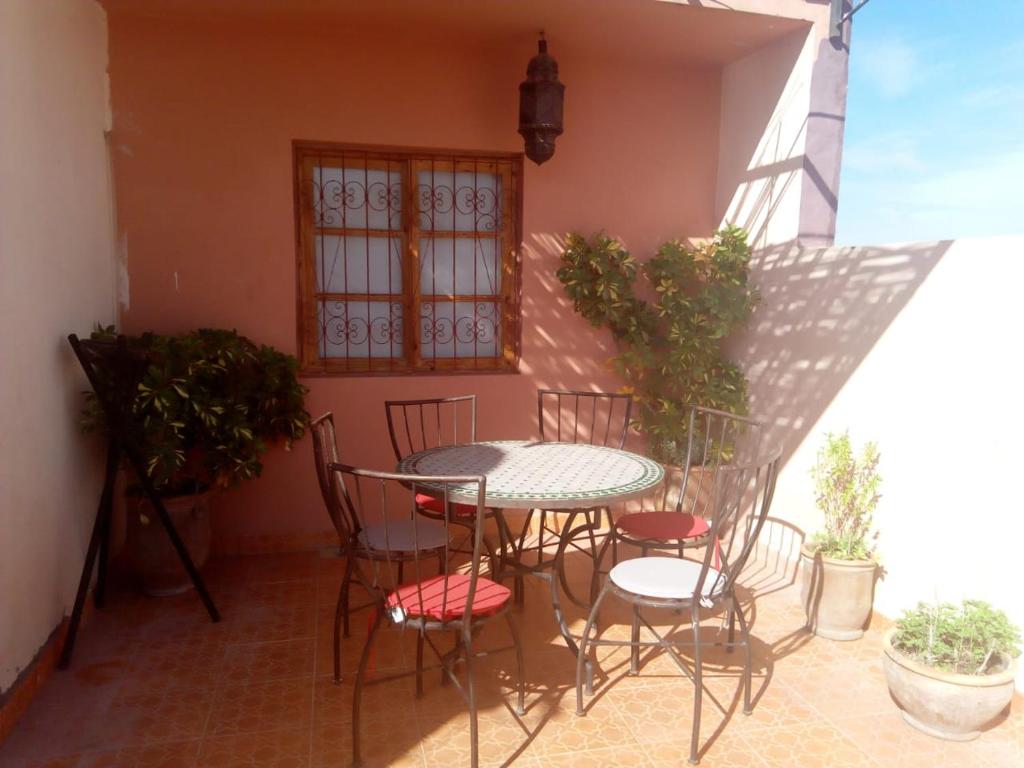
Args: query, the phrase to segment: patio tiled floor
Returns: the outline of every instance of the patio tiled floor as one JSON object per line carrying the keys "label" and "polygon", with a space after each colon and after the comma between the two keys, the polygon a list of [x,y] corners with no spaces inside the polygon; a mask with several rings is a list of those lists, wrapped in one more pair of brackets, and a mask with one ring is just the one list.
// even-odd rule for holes
{"label": "patio tiled floor", "polygon": [[[165,766],[298,768],[350,764],[351,674],[340,687],[331,682],[331,626],[342,561],[315,553],[223,559],[210,564],[207,578],[225,617],[221,624],[209,624],[195,595],[155,600],[120,593],[84,629],[71,672],[56,672],[0,750],[0,768],[31,766],[78,768]],[[830,766],[1006,766],[1024,766],[1024,718],[1019,709],[975,742],[962,744],[934,740],[904,725],[888,695],[880,662],[880,627],[872,628],[860,642],[834,644],[803,632],[796,592],[784,576],[759,569],[747,609],[753,621],[756,708],[750,718],[740,714],[737,665],[740,655],[713,654],[702,726],[703,766]],[[664,657],[647,657],[639,677],[626,677],[626,651],[601,649],[602,676],[586,717],[574,716],[574,666],[556,631],[544,582],[528,582],[525,608],[515,613],[526,643],[527,714],[517,719],[508,705],[513,657],[505,652],[481,663],[481,764],[529,766],[669,766],[686,764],[693,688]],[[442,689],[436,672],[428,676],[425,697],[416,700],[411,677],[370,687],[364,699],[366,760],[368,765],[428,766],[468,765],[468,723],[462,701],[450,687]],[[411,665],[414,637],[391,629],[382,635],[374,666],[380,671]],[[366,611],[353,615],[353,636],[345,644],[344,668],[353,670],[366,630]],[[484,631],[483,644],[506,644],[501,623]],[[657,623],[670,627],[682,617],[665,613]],[[719,623],[709,619],[705,631],[715,633]],[[623,629],[609,625],[608,636]]]}

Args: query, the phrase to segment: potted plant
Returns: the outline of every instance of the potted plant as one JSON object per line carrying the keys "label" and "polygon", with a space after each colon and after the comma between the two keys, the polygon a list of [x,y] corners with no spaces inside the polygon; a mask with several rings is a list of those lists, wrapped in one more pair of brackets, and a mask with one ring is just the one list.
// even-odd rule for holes
{"label": "potted plant", "polygon": [[806,613],[808,627],[819,636],[835,640],[854,640],[861,637],[871,612],[877,564],[874,558],[874,541],[877,535],[871,532],[872,516],[880,498],[879,454],[875,443],[866,443],[859,458],[855,454],[847,431],[840,435],[828,434],[812,471],[816,494],[816,505],[824,517],[824,527],[801,551],[802,588],[801,597]]}
{"label": "potted plant", "polygon": [[[303,405],[306,389],[297,381],[297,360],[268,346],[258,346],[235,331],[203,329],[176,336],[148,334],[128,339],[128,344],[145,356],[148,366],[131,402],[147,471],[198,568],[210,553],[209,493],[212,488],[226,488],[261,474],[262,456],[270,442],[283,441],[286,447],[302,436],[310,418]],[[126,553],[148,594],[174,594],[191,588],[191,583],[147,499],[128,482]],[[83,423],[87,429],[104,427],[103,414],[93,394],[89,392]],[[113,338],[113,327],[95,330],[93,338]]]}
{"label": "potted plant", "polygon": [[1021,635],[1004,613],[981,601],[964,600],[960,606],[944,603],[933,605],[921,603],[916,609],[907,611],[883,638],[883,662],[889,689],[907,722],[921,731],[943,739],[964,741],[976,738],[982,728],[1007,707],[1013,695]]}

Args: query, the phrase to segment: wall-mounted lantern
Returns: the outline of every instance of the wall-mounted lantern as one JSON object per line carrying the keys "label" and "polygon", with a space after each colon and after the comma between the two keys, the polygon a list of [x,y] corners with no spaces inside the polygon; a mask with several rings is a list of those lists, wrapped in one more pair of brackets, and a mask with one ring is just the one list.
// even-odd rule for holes
{"label": "wall-mounted lantern", "polygon": [[520,84],[519,133],[525,138],[525,155],[539,165],[552,157],[555,149],[555,140],[563,131],[563,105],[565,85],[558,81],[558,64],[547,52],[547,43],[542,34],[538,46],[540,52],[529,61],[526,80]]}

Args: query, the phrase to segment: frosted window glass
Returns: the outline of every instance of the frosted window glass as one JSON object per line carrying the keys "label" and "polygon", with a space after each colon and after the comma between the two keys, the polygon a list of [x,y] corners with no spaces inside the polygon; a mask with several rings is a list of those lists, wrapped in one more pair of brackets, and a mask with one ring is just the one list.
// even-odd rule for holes
{"label": "frosted window glass", "polygon": [[417,173],[416,203],[419,229],[430,231],[493,232],[501,229],[501,181],[498,175],[491,173],[432,171],[427,170]]}
{"label": "frosted window glass", "polygon": [[420,335],[421,355],[426,359],[485,357],[498,357],[501,347],[501,317],[499,304],[495,302],[440,302],[422,302],[420,314]]}
{"label": "frosted window glass", "polygon": [[315,261],[318,291],[336,293],[364,293],[379,294],[402,293],[402,259],[400,238],[317,235],[315,245]]}
{"label": "frosted window glass", "polygon": [[354,167],[314,167],[313,172],[313,193],[314,225],[318,227],[338,227],[379,230],[400,230],[402,226],[401,215],[402,192],[400,172]]}
{"label": "frosted window glass", "polygon": [[497,244],[494,239],[448,238],[422,238],[419,242],[420,274],[420,289],[422,294],[485,295],[497,295],[501,290],[501,275]]}
{"label": "frosted window glass", "polygon": [[402,306],[399,302],[321,301],[318,305],[318,318],[321,331],[320,338],[320,356],[327,358],[398,358],[403,356],[402,339]]}

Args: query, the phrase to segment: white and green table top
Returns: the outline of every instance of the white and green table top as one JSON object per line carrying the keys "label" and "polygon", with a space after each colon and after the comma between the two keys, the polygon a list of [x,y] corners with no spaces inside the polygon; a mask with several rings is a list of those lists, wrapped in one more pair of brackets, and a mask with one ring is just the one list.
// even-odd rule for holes
{"label": "white and green table top", "polygon": [[[637,498],[662,481],[663,469],[657,462],[628,451],[587,444],[505,440],[433,448],[413,454],[400,461],[396,470],[401,473],[427,475],[482,475],[486,477],[486,506],[494,508],[541,508],[550,510],[598,507]],[[450,486],[449,497],[455,503],[476,503],[476,490],[468,487],[461,493],[458,486]]]}

